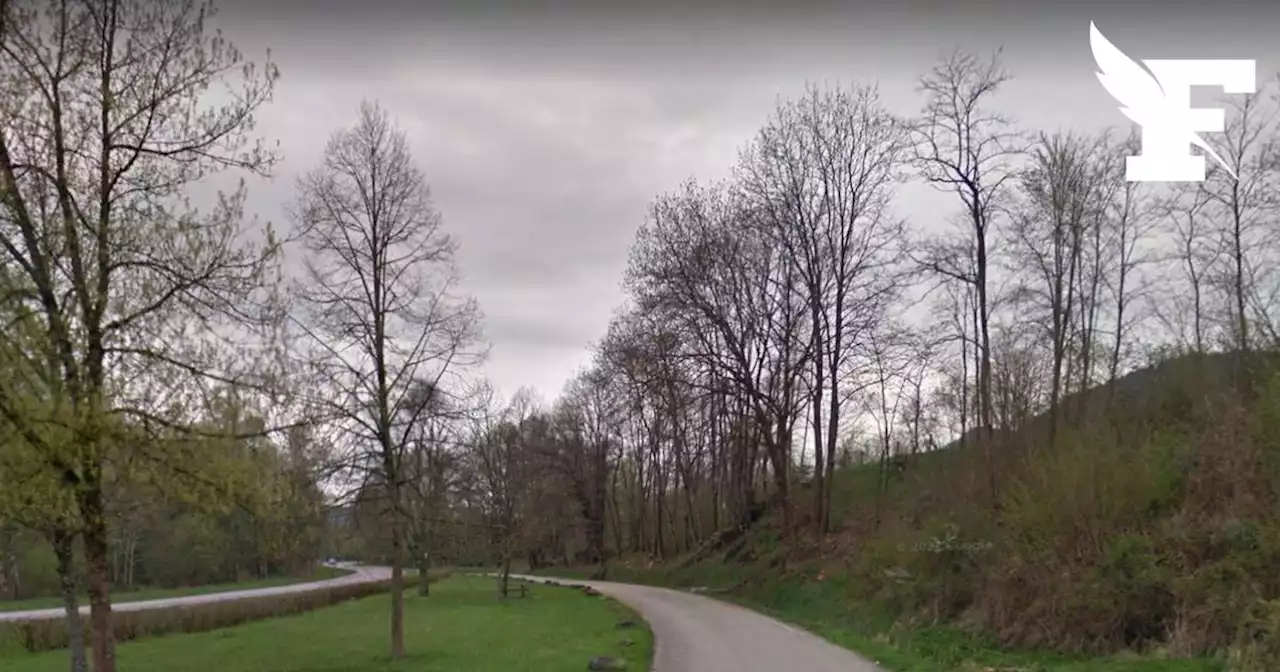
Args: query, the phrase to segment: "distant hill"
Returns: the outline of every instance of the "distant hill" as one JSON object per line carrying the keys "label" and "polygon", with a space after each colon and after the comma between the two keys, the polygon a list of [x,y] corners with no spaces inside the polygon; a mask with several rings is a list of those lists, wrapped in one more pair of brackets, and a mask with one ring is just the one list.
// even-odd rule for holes
{"label": "distant hill", "polygon": [[[1084,420],[1095,420],[1107,417],[1123,417],[1138,420],[1156,417],[1185,417],[1216,393],[1229,389],[1241,370],[1248,372],[1280,364],[1280,357],[1276,353],[1250,354],[1247,361],[1232,352],[1183,355],[1132,371],[1116,379],[1088,390],[1067,395],[1058,403],[1061,410],[1060,427]],[[1049,413],[1046,409],[1021,427],[1002,436],[997,429],[997,438],[1026,437],[1030,434],[1044,436],[1049,430]],[[974,428],[965,433],[964,443],[973,445],[981,439],[982,430]],[[957,448],[963,442],[958,439],[940,448],[944,450]]]}

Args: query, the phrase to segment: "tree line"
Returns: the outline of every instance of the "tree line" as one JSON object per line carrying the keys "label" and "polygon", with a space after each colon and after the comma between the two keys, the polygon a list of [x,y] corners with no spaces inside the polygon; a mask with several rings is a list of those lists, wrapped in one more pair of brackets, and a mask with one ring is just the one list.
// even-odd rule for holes
{"label": "tree line", "polygon": [[[629,295],[596,349],[595,363],[575,380],[550,414],[577,419],[602,463],[594,488],[607,494],[603,515],[611,553],[643,552],[661,558],[692,550],[757,518],[766,506],[782,512],[785,529],[833,530],[832,495],[837,467],[870,459],[880,462],[883,481],[912,454],[970,443],[984,454],[987,501],[998,502],[1000,438],[1039,421],[1052,443],[1063,425],[1083,419],[1089,392],[1147,364],[1187,353],[1252,353],[1276,348],[1275,206],[1277,101],[1272,90],[1227,100],[1227,131],[1212,139],[1226,166],[1209,163],[1205,182],[1161,185],[1125,181],[1124,157],[1139,153],[1136,131],[1035,131],[999,112],[1000,89],[1011,77],[999,59],[955,51],[919,78],[920,111],[908,116],[889,111],[872,85],[809,86],[803,95],[782,102],[743,151],[730,179],[713,185],[693,179],[654,200],[632,248],[624,283]],[[927,184],[955,198],[943,226],[902,217],[902,190],[912,184]]]}
{"label": "tree line", "polygon": [[[1231,171],[1211,165],[1205,183],[1156,186],[1123,181],[1124,158],[1137,147],[1134,134],[1030,131],[999,112],[999,92],[1009,78],[999,58],[954,52],[920,78],[920,109],[909,116],[887,109],[871,84],[815,86],[776,107],[723,182],[688,181],[651,201],[623,276],[628,295],[583,369],[550,404],[523,388],[507,399],[476,374],[485,354],[480,307],[459,288],[456,249],[404,134],[388,111],[371,102],[328,140],[320,163],[297,180],[285,236],[247,216],[244,185],[197,207],[190,187],[223,176],[270,175],[280,156],[252,131],[254,114],[269,101],[279,74],[273,65],[248,62],[210,23],[213,4],[195,0],[157,4],[131,0],[0,1],[0,317],[5,323],[0,349],[0,551],[36,537],[47,544],[73,633],[71,669],[116,670],[110,611],[112,587],[228,579],[298,568],[329,552],[375,558],[393,567],[390,652],[403,657],[405,569],[418,569],[422,594],[433,564],[500,566],[502,595],[513,564],[607,564],[610,557],[641,552],[659,560],[721,544],[769,512],[782,516],[789,534],[833,532],[844,523],[834,501],[841,467],[875,459],[882,484],[914,454],[970,444],[984,456],[983,497],[999,502],[1001,437],[1044,419],[1049,440],[1087,411],[1083,393],[1154,359],[1190,352],[1273,350],[1277,336],[1273,213],[1276,102],[1269,94],[1232,98],[1227,132],[1215,140]],[[929,185],[955,198],[943,230],[902,215],[906,185]],[[77,582],[89,595],[88,638],[79,625]]]}
{"label": "tree line", "polygon": [[[842,467],[875,462],[879,493],[920,454],[946,448],[976,451],[981,470],[977,502],[992,509],[1001,506],[1008,451],[1031,442],[1050,447],[1097,412],[1122,412],[1117,390],[1127,373],[1189,355],[1227,354],[1235,379],[1244,380],[1253,358],[1276,348],[1276,248],[1271,231],[1277,166],[1274,90],[1228,100],[1227,129],[1212,141],[1226,165],[1208,164],[1204,183],[1149,185],[1124,180],[1125,157],[1139,152],[1136,128],[1088,132],[1029,130],[999,111],[999,93],[1011,76],[996,55],[953,52],[919,78],[920,110],[907,116],[887,109],[872,84],[810,86],[795,99],[783,100],[742,152],[731,177],[717,184],[690,180],[651,201],[623,278],[628,296],[594,350],[594,362],[574,377],[559,397],[543,406],[524,391],[501,411],[503,429],[488,433],[471,430],[477,413],[494,418],[492,396],[462,414],[448,477],[431,519],[455,530],[488,530],[490,545],[434,545],[456,563],[595,565],[604,577],[610,557],[641,554],[658,563],[679,556],[697,558],[728,543],[769,512],[779,515],[786,534],[822,534],[841,530],[849,513],[836,505]],[[903,217],[905,192],[923,185],[955,198],[942,226]],[[879,496],[871,520],[880,525]]]}

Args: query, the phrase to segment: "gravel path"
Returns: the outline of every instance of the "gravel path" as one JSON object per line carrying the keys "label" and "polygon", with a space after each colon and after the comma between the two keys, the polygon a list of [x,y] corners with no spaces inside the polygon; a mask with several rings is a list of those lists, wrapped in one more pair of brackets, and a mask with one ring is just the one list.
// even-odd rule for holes
{"label": "gravel path", "polygon": [[[240,599],[297,593],[328,587],[390,579],[390,569],[381,567],[349,566],[353,573],[332,579],[279,586],[240,590],[113,604],[112,611],[131,611],[229,601]],[[60,608],[34,610],[0,612],[0,622],[62,618],[66,612]],[[89,614],[89,606],[81,606],[81,613]]]}

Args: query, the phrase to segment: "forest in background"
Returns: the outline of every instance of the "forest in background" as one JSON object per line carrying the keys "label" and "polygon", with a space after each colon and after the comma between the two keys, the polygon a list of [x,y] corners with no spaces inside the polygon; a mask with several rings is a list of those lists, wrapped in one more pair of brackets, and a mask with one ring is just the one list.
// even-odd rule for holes
{"label": "forest in background", "polygon": [[[1009,78],[998,57],[954,52],[921,77],[919,110],[887,110],[870,84],[811,86],[804,96],[779,102],[724,183],[689,182],[651,202],[623,279],[628,296],[594,350],[594,361],[550,401],[525,388],[506,397],[477,375],[485,353],[480,307],[460,289],[453,239],[403,131],[378,103],[363,103],[354,122],[330,136],[320,163],[297,179],[289,226],[281,233],[246,216],[243,187],[197,209],[187,189],[216,175],[268,175],[281,157],[251,127],[280,75],[270,63],[249,63],[207,24],[211,3],[110,0],[0,1],[0,86],[9,105],[0,124],[0,567],[8,595],[60,591],[67,607],[73,669],[115,672],[111,594],[133,586],[172,586],[301,572],[329,553],[392,565],[391,656],[404,656],[404,569],[475,565],[511,566],[608,566],[621,558],[653,565],[732,561],[777,575],[845,576],[846,599],[885,602],[901,617],[966,622],[1008,644],[1090,651],[1159,646],[1187,655],[1215,651],[1266,667],[1280,647],[1274,384],[1270,355],[1277,346],[1277,105],[1273,88],[1226,100],[1228,125],[1202,183],[1157,186],[1124,181],[1124,159],[1137,145],[1133,132],[1091,134],[1026,127],[1000,113],[1000,88]],[[943,229],[899,216],[905,185],[929,185],[955,197]],[[202,106],[208,91],[231,91],[222,107]],[[84,625],[76,610],[82,586],[91,607]]]}

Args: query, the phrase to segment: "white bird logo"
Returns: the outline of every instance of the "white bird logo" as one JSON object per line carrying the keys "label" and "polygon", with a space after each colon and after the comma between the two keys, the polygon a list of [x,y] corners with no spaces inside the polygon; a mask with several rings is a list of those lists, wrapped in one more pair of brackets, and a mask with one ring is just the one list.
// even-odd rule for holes
{"label": "white bird logo", "polygon": [[[1133,121],[1143,126],[1150,125],[1154,117],[1162,116],[1169,107],[1166,94],[1158,79],[1145,68],[1131,59],[1108,41],[1091,20],[1090,25],[1090,44],[1096,62],[1101,72],[1096,73],[1099,80],[1106,90],[1121,104],[1120,111]],[[1233,178],[1238,180],[1236,173],[1218,154],[1210,145],[1193,130],[1188,129],[1186,133],[1191,144],[1201,149],[1220,164]]]}

